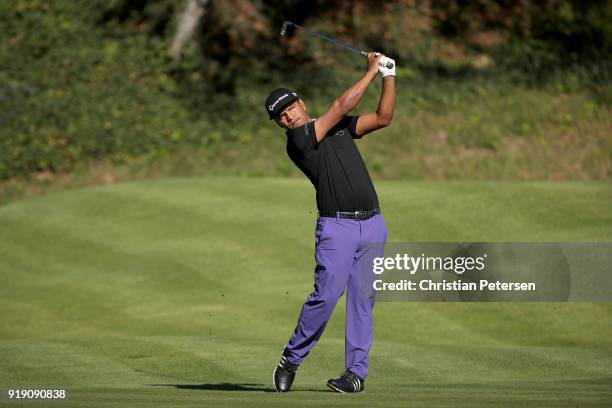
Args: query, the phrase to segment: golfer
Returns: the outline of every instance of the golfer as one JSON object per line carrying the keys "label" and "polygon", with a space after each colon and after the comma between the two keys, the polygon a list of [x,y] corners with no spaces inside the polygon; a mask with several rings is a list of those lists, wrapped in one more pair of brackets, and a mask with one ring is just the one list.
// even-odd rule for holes
{"label": "golfer", "polygon": [[[336,392],[364,392],[364,381],[368,373],[368,355],[373,339],[372,309],[374,304],[373,273],[363,266],[370,259],[382,255],[387,233],[374,186],[361,156],[354,141],[371,132],[389,125],[393,115],[395,103],[395,62],[392,69],[380,66],[378,61],[390,59],[378,53],[369,53],[367,71],[365,75],[336,99],[325,113],[316,118],[310,118],[306,105],[295,92],[284,88],[273,90],[264,103],[270,118],[286,130],[287,140],[286,150],[292,161],[310,180],[315,187],[318,215],[315,233],[315,255],[314,290],[307,298],[302,308],[296,327],[285,348],[273,375],[276,391],[285,392],[290,390],[299,365],[320,338],[337,302],[346,289],[345,360],[345,371],[339,378],[328,380],[327,385]],[[356,107],[369,85],[379,73],[383,76],[382,92],[377,111],[356,116],[346,116]]]}

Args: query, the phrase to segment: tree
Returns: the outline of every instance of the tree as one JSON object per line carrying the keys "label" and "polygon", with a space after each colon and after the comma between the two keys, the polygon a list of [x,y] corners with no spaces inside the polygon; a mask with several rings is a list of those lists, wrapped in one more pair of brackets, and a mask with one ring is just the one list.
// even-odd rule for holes
{"label": "tree", "polygon": [[188,0],[188,4],[178,20],[177,28],[171,46],[170,53],[175,61],[180,60],[182,52],[182,50],[186,43],[193,39],[199,25],[203,25],[206,7],[210,0]]}

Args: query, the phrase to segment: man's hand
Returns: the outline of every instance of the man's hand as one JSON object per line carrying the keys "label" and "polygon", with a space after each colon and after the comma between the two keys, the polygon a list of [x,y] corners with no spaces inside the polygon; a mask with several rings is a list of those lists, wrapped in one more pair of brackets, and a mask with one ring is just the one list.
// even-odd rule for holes
{"label": "man's hand", "polygon": [[[385,56],[381,56],[383,57],[380,60],[380,64],[381,64],[378,68],[378,72],[380,72],[383,78],[389,76],[396,76],[396,65],[394,60]],[[386,66],[388,62],[392,62],[393,66],[392,68],[387,68]]]}
{"label": "man's hand", "polygon": [[376,52],[370,52],[372,53],[368,53],[368,62],[367,71],[373,73],[374,73],[378,72],[379,66],[379,61],[384,55],[380,53]]}

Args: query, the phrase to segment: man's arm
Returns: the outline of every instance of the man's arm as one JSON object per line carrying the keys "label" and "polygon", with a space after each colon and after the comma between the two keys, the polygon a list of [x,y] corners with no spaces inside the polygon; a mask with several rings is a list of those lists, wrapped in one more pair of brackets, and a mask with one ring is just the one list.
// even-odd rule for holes
{"label": "man's arm", "polygon": [[357,120],[356,127],[356,131],[357,137],[361,137],[366,134],[389,125],[393,117],[396,96],[395,87],[395,76],[390,75],[383,78],[382,92],[377,111],[360,115]]}
{"label": "man's arm", "polygon": [[330,107],[325,113],[315,120],[315,131],[317,142],[320,142],[331,129],[344,117],[353,109],[357,106],[367,88],[378,72],[378,61],[382,55],[374,53],[368,53],[368,69],[365,75],[357,82],[345,91],[337,98],[334,101]]}

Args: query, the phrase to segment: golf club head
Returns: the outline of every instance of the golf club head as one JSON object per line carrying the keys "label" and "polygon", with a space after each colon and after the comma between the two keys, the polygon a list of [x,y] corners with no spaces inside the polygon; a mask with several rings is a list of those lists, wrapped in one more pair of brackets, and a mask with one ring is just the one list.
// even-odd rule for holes
{"label": "golf club head", "polygon": [[291,33],[293,27],[293,23],[289,21],[285,21],[282,26],[281,30],[280,35],[284,37],[288,37]]}

